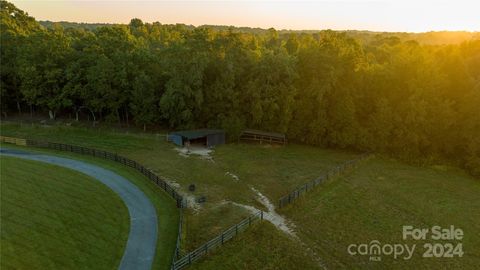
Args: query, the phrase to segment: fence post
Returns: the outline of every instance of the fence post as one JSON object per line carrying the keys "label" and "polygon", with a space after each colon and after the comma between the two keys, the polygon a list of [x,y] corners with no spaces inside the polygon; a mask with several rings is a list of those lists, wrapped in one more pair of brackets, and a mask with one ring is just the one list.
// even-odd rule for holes
{"label": "fence post", "polygon": [[260,211],[261,220],[263,220],[263,211]]}
{"label": "fence post", "polygon": [[[14,139],[13,142],[17,144],[23,143],[27,146],[33,146],[75,153],[85,155],[91,155],[94,157],[103,157],[104,159],[113,160],[117,162],[121,163],[126,166],[135,168],[136,169],[153,181],[156,181],[157,184],[166,191],[171,194],[172,198],[177,200],[177,205],[179,208],[183,208],[183,201],[181,197],[175,191],[172,187],[168,186],[168,184],[156,175],[151,171],[135,161],[129,159],[122,156],[120,156],[116,153],[108,152],[103,150],[99,150],[92,148],[68,144],[51,142],[37,141],[26,139]],[[168,192],[167,188],[171,191]]]}
{"label": "fence post", "polygon": [[224,232],[222,232],[221,237],[221,243],[223,246],[224,240]]}
{"label": "fence post", "polygon": [[238,233],[238,224],[236,224],[235,227],[235,235],[239,234]]}
{"label": "fence post", "polygon": [[251,216],[249,216],[248,219],[249,223],[248,221],[250,227],[251,223]]}

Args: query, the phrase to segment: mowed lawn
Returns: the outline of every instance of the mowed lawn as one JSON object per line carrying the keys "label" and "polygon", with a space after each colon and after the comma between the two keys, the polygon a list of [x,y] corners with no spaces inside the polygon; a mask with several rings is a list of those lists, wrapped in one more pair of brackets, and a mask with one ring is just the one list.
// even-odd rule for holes
{"label": "mowed lawn", "polygon": [[[192,198],[206,196],[207,202],[202,205],[199,211],[186,211],[185,219],[186,223],[184,239],[184,250],[192,250],[220,233],[227,228],[249,215],[244,209],[224,202],[229,201],[256,206],[260,209],[265,209],[257,200],[256,194],[251,187],[261,192],[275,204],[279,198],[297,186],[317,177],[330,168],[345,161],[357,157],[357,153],[329,150],[311,146],[290,144],[284,147],[276,146],[248,144],[227,144],[216,147],[212,155],[213,161],[196,156],[185,157],[178,154],[173,144],[166,141],[164,134],[155,134],[112,131],[104,128],[91,129],[57,125],[49,126],[29,125],[14,123],[3,123],[2,128],[2,135],[80,145],[119,153],[142,163],[160,175],[180,185],[179,189]],[[189,184],[196,184],[196,192],[188,192]],[[239,180],[234,179],[231,174],[238,176]]]}
{"label": "mowed lawn", "polygon": [[[479,181],[454,168],[438,166],[432,167],[417,167],[378,157],[362,162],[361,166],[345,175],[322,185],[292,205],[280,211],[292,224],[301,241],[289,238],[265,221],[257,225],[195,265],[199,269],[297,269],[319,269],[318,260],[330,269],[385,268],[416,268],[415,262],[422,268],[473,268],[479,264],[479,226],[480,192]],[[181,190],[190,196],[206,195],[208,201],[197,211],[188,210],[185,217],[186,223],[183,246],[187,250],[191,250],[248,215],[245,210],[224,202],[231,201],[252,205],[263,209],[251,187],[255,188],[264,194],[274,203],[282,195],[293,188],[322,174],[330,168],[358,154],[293,144],[285,147],[278,147],[265,145],[229,144],[215,148],[212,161],[196,157],[181,157],[163,135],[116,132],[103,129],[88,129],[60,126],[36,126],[12,124],[3,124],[2,135],[14,136],[83,145],[116,152],[137,160],[164,176],[179,184]],[[463,240],[465,255],[460,259],[420,259],[423,242],[418,243],[414,258],[408,261],[394,260],[385,255],[380,262],[369,261],[368,257],[350,256],[347,252],[348,245],[366,243],[375,240],[385,243],[415,243],[401,240],[402,225],[410,225],[423,228],[436,225],[445,226],[454,225],[464,230],[465,236]],[[190,183],[196,184],[197,190],[193,193],[186,191]],[[235,174],[240,180],[233,179],[228,173]]]}
{"label": "mowed lawn", "polygon": [[0,160],[1,164],[1,269],[116,269],[120,262],[128,236],[130,222],[127,208],[121,200],[119,196],[107,187],[94,179],[75,171],[44,163],[2,156]]}
{"label": "mowed lawn", "polygon": [[34,148],[19,146],[8,144],[2,144],[1,147],[12,148],[22,150],[27,150],[32,152],[43,153],[80,160],[99,166],[112,171],[122,176],[130,181],[138,187],[150,200],[155,207],[158,219],[158,233],[156,253],[152,268],[157,269],[170,269],[171,262],[176,243],[178,230],[179,212],[175,201],[167,194],[162,189],[158,187],[137,171],[114,162],[89,156],[80,155],[67,152],[63,152],[46,149]]}
{"label": "mowed lawn", "polygon": [[[291,206],[280,211],[296,225],[296,230],[301,239],[312,248],[330,269],[478,269],[480,262],[480,179],[474,179],[458,169],[443,166],[421,167],[409,166],[393,160],[382,158],[373,158],[363,162],[361,166],[342,177],[336,179],[308,194]],[[383,255],[380,262],[370,261],[368,256],[351,256],[347,251],[347,247],[351,244],[369,243],[373,240],[378,240],[382,244],[417,244],[414,255],[410,260],[394,259],[390,256]],[[429,241],[403,241],[402,236],[403,225],[410,225],[416,228],[430,228],[436,225],[446,228],[452,225],[463,230],[465,236],[461,241],[451,240],[433,240],[428,236]],[[423,245],[429,243],[462,243],[465,254],[460,258],[422,258],[425,249]]]}

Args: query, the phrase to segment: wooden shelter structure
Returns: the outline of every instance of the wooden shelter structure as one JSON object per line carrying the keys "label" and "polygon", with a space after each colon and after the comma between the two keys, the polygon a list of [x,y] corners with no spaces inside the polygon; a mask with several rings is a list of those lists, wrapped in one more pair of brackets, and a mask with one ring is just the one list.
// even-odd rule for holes
{"label": "wooden shelter structure", "polygon": [[242,133],[239,138],[239,140],[246,141],[251,141],[261,143],[277,144],[281,144],[283,145],[287,144],[287,140],[285,134],[270,132],[263,131],[250,129],[245,129]]}
{"label": "wooden shelter structure", "polygon": [[173,132],[168,134],[167,140],[172,142],[180,146],[184,146],[186,144],[190,145],[191,144],[198,144],[203,145],[209,148],[221,144],[225,144],[225,133],[223,130],[205,129],[199,129],[195,130],[191,130],[179,131]]}

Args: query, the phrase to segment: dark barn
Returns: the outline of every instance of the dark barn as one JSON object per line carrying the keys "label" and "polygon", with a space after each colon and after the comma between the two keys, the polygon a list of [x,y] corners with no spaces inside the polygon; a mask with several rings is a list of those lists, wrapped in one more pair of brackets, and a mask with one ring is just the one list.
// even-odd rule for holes
{"label": "dark barn", "polygon": [[197,130],[190,130],[173,132],[168,134],[168,140],[180,146],[184,146],[187,142],[192,145],[202,145],[208,147],[212,147],[216,145],[223,144],[225,143],[225,133],[223,130],[203,129]]}

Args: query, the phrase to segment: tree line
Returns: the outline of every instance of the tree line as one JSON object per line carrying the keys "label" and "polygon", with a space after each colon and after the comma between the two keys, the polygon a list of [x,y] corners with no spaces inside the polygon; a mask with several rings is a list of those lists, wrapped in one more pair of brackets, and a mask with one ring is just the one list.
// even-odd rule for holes
{"label": "tree line", "polygon": [[237,31],[233,28],[197,27],[144,22],[133,18],[128,25],[112,25],[87,29],[78,27],[65,29],[59,25],[46,28],[10,3],[1,0],[1,99],[2,113],[48,113],[52,119],[60,115],[86,113],[100,121],[131,122],[141,126],[162,125],[173,129],[207,127],[224,128],[230,137],[236,137],[244,127],[286,133],[290,140],[308,144],[391,153],[406,159],[434,160],[449,158],[476,174],[480,174],[480,40],[474,39],[459,44],[439,45],[422,45],[415,41],[404,41],[392,34],[381,34],[361,40],[340,32],[331,31],[278,33],[274,28],[259,32]]}

